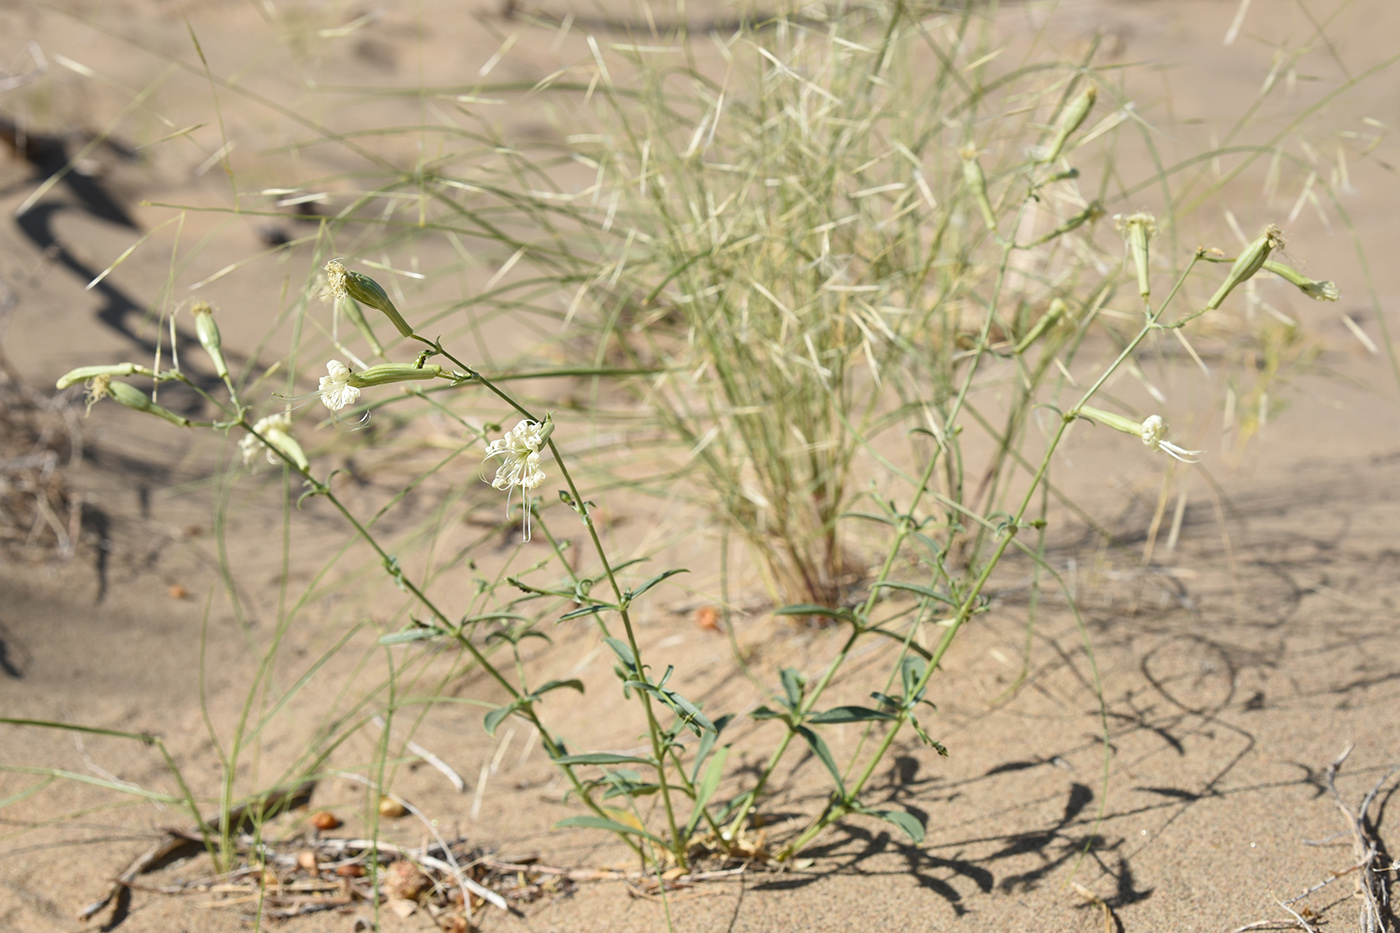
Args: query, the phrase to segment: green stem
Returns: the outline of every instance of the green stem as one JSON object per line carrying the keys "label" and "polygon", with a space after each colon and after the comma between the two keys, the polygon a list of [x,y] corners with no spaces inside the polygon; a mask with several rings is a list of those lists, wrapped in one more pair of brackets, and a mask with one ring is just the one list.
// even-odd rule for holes
{"label": "green stem", "polygon": [[[960,629],[972,615],[991,576],[1019,529],[1037,491],[1044,482],[1054,455],[1078,409],[1089,402],[1092,397],[1150,333],[1161,328],[1159,318],[1181,287],[1196,261],[1194,256],[1169,293],[1167,298],[1156,311],[1149,311],[1145,323],[1106,370],[1083,394],[1077,403],[1063,417],[1043,456],[1039,466],[1010,522],[1005,525],[994,550],[959,606],[958,610],[927,664],[924,673],[911,692],[915,696],[924,690]],[[828,826],[850,811],[845,801],[836,801],[819,818],[776,856],[779,861],[791,858]],[[849,789],[846,800],[856,800],[910,715],[906,709],[892,724],[858,779]]]}
{"label": "green stem", "polygon": [[[623,589],[617,579],[587,505],[552,437],[546,442],[567,486],[575,507],[588,531],[594,549],[616,598],[628,643],[641,674],[645,670]],[[659,783],[670,831],[671,851],[680,866],[686,865],[685,851],[687,840],[681,840],[665,762],[666,744],[649,692],[637,690],[644,711]],[[474,382],[478,382],[527,419],[538,423],[542,420],[493,383],[447,351],[439,343],[415,334],[414,338],[425,344],[460,368]],[[505,683],[498,673],[493,671],[500,682]],[[474,656],[479,656],[472,648]]]}

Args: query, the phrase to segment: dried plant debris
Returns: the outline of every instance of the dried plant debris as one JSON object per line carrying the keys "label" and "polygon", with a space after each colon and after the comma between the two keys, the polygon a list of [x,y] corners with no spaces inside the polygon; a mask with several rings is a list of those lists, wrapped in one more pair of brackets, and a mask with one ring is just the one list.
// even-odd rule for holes
{"label": "dried plant debris", "polygon": [[70,399],[45,397],[0,370],[0,553],[9,558],[62,563],[72,558],[82,530],[82,501],[65,482],[64,471],[82,457],[81,432],[75,408]]}
{"label": "dried plant debris", "polygon": [[[207,896],[204,907],[243,910],[266,919],[283,919],[324,911],[352,912],[376,903],[402,917],[421,912],[446,931],[474,929],[473,916],[489,907],[512,910],[540,899],[570,894],[581,880],[601,880],[599,872],[578,873],[536,865],[533,857],[502,861],[460,839],[414,849],[365,838],[304,838],[275,843],[243,833],[231,840],[238,856],[236,867],[222,875],[158,884],[140,881],[141,870],[122,873],[119,884],[132,891]],[[199,837],[180,834],[169,841],[198,846]],[[105,898],[82,912],[89,918],[109,902]],[[154,860],[142,859],[142,869],[154,871],[158,866]]]}
{"label": "dried plant debris", "polygon": [[[1386,784],[1400,772],[1400,765],[1391,765],[1371,787],[1355,810],[1348,805],[1336,787],[1337,774],[1355,747],[1350,745],[1328,767],[1325,774],[1326,789],[1342,815],[1346,829],[1327,839],[1308,843],[1316,845],[1334,844],[1339,839],[1350,840],[1353,858],[1352,864],[1331,871],[1328,877],[1310,887],[1300,894],[1278,904],[1289,916],[1285,918],[1256,921],[1237,928],[1230,933],[1270,929],[1297,929],[1316,933],[1330,907],[1354,901],[1358,910],[1356,929],[1361,933],[1395,933],[1398,929],[1391,888],[1393,879],[1400,870],[1400,859],[1391,858],[1379,833],[1379,827],[1369,812]],[[1353,879],[1353,894],[1321,907],[1293,906],[1344,878]],[[1389,794],[1400,788],[1392,786]]]}
{"label": "dried plant debris", "polygon": [[[445,931],[475,930],[484,910],[499,909],[517,913],[526,905],[572,894],[581,883],[621,882],[631,897],[694,896],[701,883],[731,880],[755,868],[754,864],[726,859],[708,859],[719,867],[712,870],[673,868],[667,872],[557,867],[543,863],[536,854],[507,857],[468,844],[463,838],[437,840],[415,848],[375,839],[327,836],[324,831],[341,826],[340,818],[325,809],[312,811],[308,804],[314,785],[310,781],[288,791],[275,792],[230,812],[228,825],[237,831],[227,836],[226,871],[200,876],[198,858],[207,846],[220,847],[219,819],[208,819],[206,829],[171,830],[118,873],[108,891],[78,914],[87,921],[112,903],[122,910],[121,892],[200,896],[205,908],[237,910],[265,920],[281,920],[318,912],[356,913],[375,906],[403,918],[418,914]],[[296,829],[275,839],[272,822],[262,822],[259,832],[252,831],[261,820],[297,818]]]}

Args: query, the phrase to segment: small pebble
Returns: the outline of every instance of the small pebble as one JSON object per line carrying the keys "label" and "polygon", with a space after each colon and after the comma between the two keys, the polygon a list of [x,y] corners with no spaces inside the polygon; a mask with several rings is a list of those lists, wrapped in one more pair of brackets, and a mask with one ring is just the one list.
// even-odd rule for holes
{"label": "small pebble", "polygon": [[319,830],[330,830],[338,828],[342,825],[342,821],[332,812],[323,810],[315,813],[310,817],[310,824]]}

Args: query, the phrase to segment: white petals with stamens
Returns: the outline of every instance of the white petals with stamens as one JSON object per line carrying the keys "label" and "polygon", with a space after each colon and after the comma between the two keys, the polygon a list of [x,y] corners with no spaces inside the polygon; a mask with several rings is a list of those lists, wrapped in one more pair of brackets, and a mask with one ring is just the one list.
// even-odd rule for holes
{"label": "white petals with stamens", "polygon": [[1144,444],[1154,451],[1160,450],[1179,461],[1189,463],[1198,462],[1203,450],[1187,450],[1166,440],[1169,428],[1159,414],[1147,417],[1141,424],[1140,436]]}
{"label": "white petals with stamens", "polygon": [[545,424],[529,420],[522,420],[501,438],[490,443],[486,449],[486,461],[498,456],[503,458],[492,484],[494,488],[508,492],[507,511],[509,516],[511,495],[516,486],[522,488],[524,499],[524,541],[529,541],[531,536],[530,492],[539,486],[545,479],[540,452],[548,436]]}
{"label": "white petals with stamens", "polygon": [[348,367],[336,360],[332,360],[327,363],[328,375],[320,379],[318,392],[323,403],[332,411],[339,411],[357,400],[361,389],[349,384],[351,372]]}

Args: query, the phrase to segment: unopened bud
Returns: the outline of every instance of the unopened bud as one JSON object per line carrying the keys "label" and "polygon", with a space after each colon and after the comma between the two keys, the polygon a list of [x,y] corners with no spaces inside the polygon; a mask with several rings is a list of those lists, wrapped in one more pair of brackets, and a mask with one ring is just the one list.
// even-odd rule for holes
{"label": "unopened bud", "polygon": [[1250,278],[1263,268],[1271,252],[1284,246],[1283,235],[1276,225],[1269,224],[1261,235],[1246,248],[1235,261],[1226,280],[1206,305],[1204,310],[1216,310],[1234,288]]}
{"label": "unopened bud", "polygon": [[444,376],[444,369],[438,365],[424,366],[420,367],[412,364],[380,364],[357,373],[351,373],[348,378],[348,384],[357,388],[377,386],[406,381],[427,380]]}
{"label": "unopened bud", "polygon": [[1083,124],[1094,104],[1096,97],[1096,88],[1091,85],[1078,95],[1064,111],[1058,124],[1056,136],[1046,148],[1039,161],[1050,162],[1058,158],[1069,138]]}
{"label": "unopened bud", "polygon": [[117,376],[140,375],[153,377],[157,374],[147,367],[127,362],[122,363],[86,366],[73,369],[57,380],[56,387],[61,390],[80,382],[86,382],[100,376],[107,377]]}
{"label": "unopened bud", "polygon": [[192,425],[188,419],[154,403],[144,392],[124,382],[113,382],[108,378],[101,392],[124,406],[134,410],[151,414],[164,419],[177,426],[188,427]]}
{"label": "unopened bud", "polygon": [[997,221],[988,196],[986,179],[977,156],[977,149],[970,144],[959,151],[963,162],[964,181],[976,200],[988,229],[997,236]]}
{"label": "unopened bud", "polygon": [[1136,269],[1140,297],[1147,298],[1150,294],[1149,257],[1148,244],[1151,237],[1156,234],[1155,217],[1149,212],[1139,212],[1128,216],[1118,215],[1115,218],[1118,228],[1126,238]]}
{"label": "unopened bud", "polygon": [[195,322],[196,332],[199,340],[214,365],[216,373],[221,379],[228,379],[229,373],[221,348],[221,335],[209,304],[201,300],[195,302],[191,309]]}

